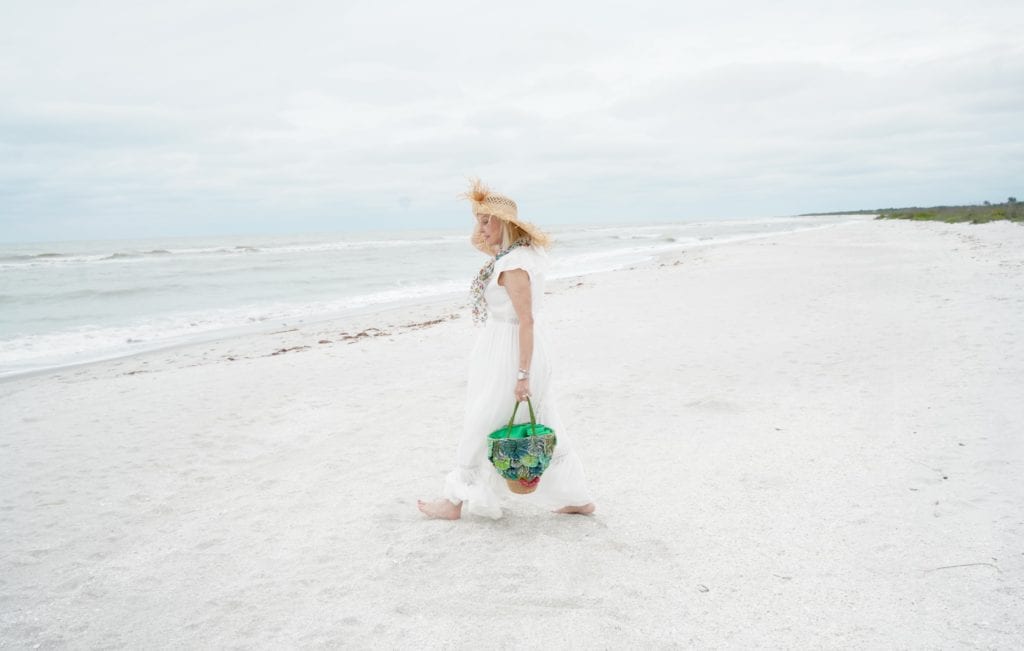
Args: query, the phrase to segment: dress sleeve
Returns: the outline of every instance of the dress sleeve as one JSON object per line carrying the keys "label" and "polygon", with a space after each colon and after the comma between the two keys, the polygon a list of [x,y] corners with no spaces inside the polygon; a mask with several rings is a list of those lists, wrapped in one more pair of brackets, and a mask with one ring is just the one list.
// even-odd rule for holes
{"label": "dress sleeve", "polygon": [[528,273],[532,285],[534,277],[538,270],[537,260],[533,251],[526,247],[521,247],[510,252],[495,263],[495,274],[499,274],[503,271],[507,271],[515,269],[523,269]]}

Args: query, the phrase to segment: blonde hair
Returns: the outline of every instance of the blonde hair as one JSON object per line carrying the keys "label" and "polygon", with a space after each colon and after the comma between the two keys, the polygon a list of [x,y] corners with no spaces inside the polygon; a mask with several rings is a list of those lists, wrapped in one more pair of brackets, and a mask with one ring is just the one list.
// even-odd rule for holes
{"label": "blonde hair", "polygon": [[502,220],[502,249],[506,248],[518,239],[525,239],[529,244],[533,244],[533,237],[525,230],[517,224],[510,222],[506,220]]}
{"label": "blonde hair", "polygon": [[488,245],[485,240],[482,229],[482,225],[478,219],[471,237],[471,242],[478,248],[482,250],[487,249],[492,254],[496,253],[500,250],[506,248],[518,239],[524,239],[531,245],[535,243],[533,236],[517,224],[508,221],[494,215],[488,215],[493,219],[498,219],[501,223],[501,227],[502,237],[500,245]]}

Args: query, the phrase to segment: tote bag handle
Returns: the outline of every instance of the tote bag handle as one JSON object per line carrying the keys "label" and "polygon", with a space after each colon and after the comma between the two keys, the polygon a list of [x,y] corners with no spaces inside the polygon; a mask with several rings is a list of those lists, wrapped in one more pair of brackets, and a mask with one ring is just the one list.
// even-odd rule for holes
{"label": "tote bag handle", "polygon": [[[532,427],[533,435],[536,436],[536,420],[534,411],[529,397],[526,397],[530,415],[530,422]],[[507,435],[510,434],[517,411],[521,401],[516,401],[512,414],[507,427]]]}

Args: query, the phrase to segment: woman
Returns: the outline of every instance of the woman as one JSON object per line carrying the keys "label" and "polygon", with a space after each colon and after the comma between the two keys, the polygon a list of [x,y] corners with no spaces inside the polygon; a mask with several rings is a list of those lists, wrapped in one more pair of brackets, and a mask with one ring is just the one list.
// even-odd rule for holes
{"label": "woman", "polygon": [[[530,223],[519,220],[515,201],[489,190],[478,179],[467,194],[477,222],[471,243],[490,257],[473,284],[473,318],[483,324],[470,359],[467,405],[462,437],[457,450],[456,467],[445,477],[444,498],[430,502],[418,501],[419,509],[430,518],[459,519],[465,507],[470,513],[499,519],[503,500],[513,497],[510,488],[488,461],[488,434],[506,424],[517,401],[531,400],[538,421],[554,429],[558,440],[550,464],[538,483],[524,481],[516,497],[563,513],[590,514],[596,509],[586,485],[582,465],[563,426],[555,404],[546,342],[540,329],[539,307],[543,296],[548,237]],[[529,421],[528,409],[519,409],[518,422]]]}

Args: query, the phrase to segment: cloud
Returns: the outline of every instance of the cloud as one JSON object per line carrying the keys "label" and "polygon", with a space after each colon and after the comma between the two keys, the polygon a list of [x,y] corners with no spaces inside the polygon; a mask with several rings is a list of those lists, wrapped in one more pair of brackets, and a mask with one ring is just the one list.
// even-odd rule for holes
{"label": "cloud", "polygon": [[1024,15],[1019,3],[992,1],[968,8],[954,2],[856,2],[824,9],[812,2],[725,2],[712,8],[640,1],[625,9],[579,2],[485,6],[469,3],[243,3],[105,4],[105,11],[72,3],[24,3],[0,28],[0,82],[10,91],[0,103],[0,239],[192,233],[462,224],[464,207],[454,199],[467,175],[478,174],[518,199],[542,222],[762,215],[909,203],[949,203],[1023,192],[1013,185],[1024,177],[1024,50],[1019,37]]}

